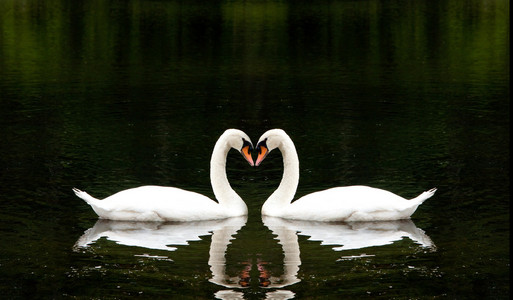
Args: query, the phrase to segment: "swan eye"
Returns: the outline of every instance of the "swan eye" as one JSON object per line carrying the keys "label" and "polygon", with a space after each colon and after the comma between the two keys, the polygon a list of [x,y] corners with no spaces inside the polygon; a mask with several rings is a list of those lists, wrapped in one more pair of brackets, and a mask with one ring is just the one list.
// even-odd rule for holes
{"label": "swan eye", "polygon": [[242,149],[246,148],[244,147],[249,147],[249,150],[253,150],[253,148],[252,143],[244,139],[242,139],[243,143]]}
{"label": "swan eye", "polygon": [[267,152],[268,150],[268,148],[266,144],[267,138],[262,141],[258,143],[257,148],[256,146],[258,153],[258,155],[262,154],[262,150],[263,151]]}

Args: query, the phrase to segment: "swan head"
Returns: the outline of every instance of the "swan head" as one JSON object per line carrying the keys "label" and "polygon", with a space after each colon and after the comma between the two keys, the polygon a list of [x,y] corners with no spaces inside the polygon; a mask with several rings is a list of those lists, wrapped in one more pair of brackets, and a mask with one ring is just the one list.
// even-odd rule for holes
{"label": "swan head", "polygon": [[[246,160],[251,166],[255,166],[251,154],[253,150],[253,145],[248,135],[242,131],[237,129],[227,129],[223,135],[228,146],[235,149],[239,151]],[[224,140],[220,138],[219,140]]]}
{"label": "swan head", "polygon": [[259,166],[260,164],[272,150],[277,148],[281,146],[282,142],[285,140],[290,140],[290,137],[281,129],[271,129],[264,133],[260,138],[257,144],[256,149],[258,153],[257,159],[255,165]]}

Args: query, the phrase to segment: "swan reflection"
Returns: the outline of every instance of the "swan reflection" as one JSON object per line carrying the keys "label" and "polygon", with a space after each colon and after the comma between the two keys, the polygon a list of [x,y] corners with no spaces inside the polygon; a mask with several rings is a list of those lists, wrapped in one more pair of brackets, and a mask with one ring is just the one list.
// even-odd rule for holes
{"label": "swan reflection", "polygon": [[[428,236],[410,220],[335,223],[331,222],[302,221],[262,216],[262,221],[275,235],[283,250],[283,274],[279,276],[272,276],[266,270],[266,262],[256,261],[259,273],[259,286],[265,288],[273,288],[280,289],[302,281],[297,276],[301,265],[300,250],[298,235],[308,236],[308,240],[317,241],[326,246],[331,246],[333,250],[338,251],[361,249],[371,247],[388,245],[407,237],[420,247],[433,250],[437,248]],[[214,276],[210,281],[223,286],[232,288],[248,286],[245,280],[249,278],[249,272],[252,268],[250,263],[239,277],[230,278],[225,275],[225,256],[226,248],[233,233],[228,231],[213,232],[209,263]],[[267,293],[267,298],[280,299],[290,299],[294,297],[294,293],[286,290],[278,290]],[[233,291],[219,291],[215,296],[221,299],[235,299],[243,295]],[[346,259],[369,256],[363,253],[356,256],[345,256],[340,259]]]}
{"label": "swan reflection", "polygon": [[234,233],[247,223],[247,216],[217,220],[186,222],[175,223],[151,222],[115,221],[111,220],[99,219],[92,228],[88,229],[77,241],[74,246],[75,249],[86,248],[101,238],[105,238],[116,243],[121,245],[142,247],[149,249],[173,251],[177,249],[175,246],[182,245],[187,245],[192,241],[199,241],[201,236],[207,236],[215,232],[229,231]]}
{"label": "swan reflection", "polygon": [[246,287],[241,283],[245,281],[244,271],[242,271],[240,276],[231,277],[226,274],[226,260],[225,256],[228,246],[236,233],[246,224],[247,216],[239,217],[230,221],[233,221],[220,228],[218,228],[212,231],[211,243],[210,247],[208,264],[212,273],[212,278],[208,281],[229,288],[237,288]]}
{"label": "swan reflection", "polygon": [[[250,272],[253,266],[251,262],[247,262],[243,263],[244,269],[236,276],[231,277],[226,274],[226,256],[227,248],[234,235],[246,222],[237,226],[226,226],[221,229],[215,230],[212,233],[211,243],[208,263],[212,273],[212,277],[209,281],[216,284],[231,289],[218,291],[213,295],[219,299],[245,299],[243,292],[232,290],[236,288],[245,288],[250,286]],[[294,283],[299,281],[296,276],[300,265],[296,265],[291,268],[285,267],[285,274],[289,274],[278,278],[270,276],[265,269],[265,262],[257,261],[257,266],[259,273],[259,286],[269,288],[280,288]],[[266,299],[292,299],[296,295],[292,292],[287,290],[279,290],[266,293]],[[287,252],[284,261],[285,265],[290,260],[293,266],[299,259],[299,249],[296,244],[297,255],[293,254],[294,250]]]}
{"label": "swan reflection", "polygon": [[[277,291],[267,292],[266,295],[265,299],[271,300],[285,300],[292,299],[295,297],[295,293],[291,291],[287,290],[275,290]],[[231,290],[222,290],[215,293],[214,296],[218,299],[228,300],[232,300],[245,299],[243,294],[244,293]]]}
{"label": "swan reflection", "polygon": [[348,222],[342,223],[326,222],[304,221],[285,219],[274,217],[263,216],[262,218],[265,225],[276,234],[280,244],[284,245],[283,252],[288,252],[299,260],[299,250],[296,233],[305,236],[309,236],[308,240],[321,242],[321,245],[332,246],[333,250],[338,251],[359,249],[376,246],[382,246],[394,243],[406,237],[410,239],[421,247],[432,250],[436,249],[435,245],[422,229],[416,227],[412,220],[408,219],[404,220],[388,221],[362,222]]}
{"label": "swan reflection", "polygon": [[[307,236],[309,241],[316,241],[337,251],[360,249],[391,244],[406,237],[423,248],[436,249],[434,244],[428,236],[410,220],[371,222],[359,222],[341,223],[302,221],[262,216],[263,224],[272,231],[283,251],[283,272],[281,276],[276,276],[266,270],[267,262],[257,259],[256,265],[259,276],[258,287],[275,290],[266,292],[266,299],[291,299],[295,297],[295,293],[284,288],[300,282],[298,274],[301,265],[300,250],[298,235]],[[74,249],[88,248],[98,240],[104,238],[121,245],[142,247],[148,249],[175,251],[177,245],[187,245],[192,241],[199,241],[201,236],[211,235],[208,263],[212,275],[208,281],[228,289],[216,291],[214,296],[219,299],[244,299],[244,294],[240,289],[250,286],[253,263],[249,261],[240,263],[243,268],[234,276],[228,275],[226,271],[226,255],[228,248],[235,235],[247,223],[247,216],[217,220],[175,223],[113,221],[100,219],[77,240]],[[169,259],[164,256],[152,256],[144,254],[139,256],[164,259]],[[340,257],[347,259],[366,256],[363,252],[361,255]]]}
{"label": "swan reflection", "polygon": [[[175,223],[118,221],[100,219],[78,239],[74,246],[75,250],[88,248],[101,238],[112,241],[120,245],[141,247],[148,249],[175,251],[177,245],[187,245],[192,241],[199,241],[201,236],[211,235],[211,240],[208,263],[212,276],[209,281],[217,285],[222,286],[229,289],[217,291],[214,296],[219,299],[244,299],[244,293],[234,290],[249,287],[251,263],[247,262],[243,264],[243,268],[237,276],[230,276],[226,274],[226,256],[227,249],[234,236],[247,222],[247,216],[219,220],[199,221]],[[270,277],[263,267],[264,263],[259,261],[257,265],[261,274],[259,278],[259,286],[279,288],[299,281],[296,276],[299,266],[296,262],[299,262],[299,249],[297,244],[288,251],[285,257],[286,262],[294,262],[290,268],[286,266],[285,275],[279,278]],[[296,295],[292,292],[287,290],[278,290],[266,292],[266,299],[292,299]],[[286,232],[287,241],[292,240],[296,233]],[[169,259],[164,256],[155,256],[144,254],[140,256],[163,259]],[[283,249],[289,249],[286,245]]]}

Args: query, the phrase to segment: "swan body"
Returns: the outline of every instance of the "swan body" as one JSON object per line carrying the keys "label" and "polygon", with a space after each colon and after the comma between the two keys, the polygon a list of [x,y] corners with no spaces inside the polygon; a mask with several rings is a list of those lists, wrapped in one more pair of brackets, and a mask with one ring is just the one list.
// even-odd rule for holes
{"label": "swan body", "polygon": [[231,188],[226,175],[226,157],[231,148],[237,149],[246,159],[250,165],[254,165],[250,152],[252,148],[251,140],[244,132],[234,129],[228,129],[220,137],[216,143],[212,155],[210,165],[210,178],[214,194],[219,203],[201,194],[173,187],[157,186],[142,186],[121,191],[102,200],[96,199],[85,192],[75,188],[73,190],[76,195],[90,205],[98,216],[103,219],[126,221],[186,221],[220,219],[247,215],[247,206],[238,194]]}
{"label": "swan body", "polygon": [[284,165],[284,172],[280,185],[262,206],[262,214],[268,216],[302,220],[331,221],[379,221],[407,219],[414,213],[417,207],[436,192],[436,188],[429,190],[410,200],[404,198],[386,190],[365,186],[354,186],[336,187],[306,195],[292,202],[299,182],[299,161],[295,147],[289,136],[282,129],[272,129],[263,134],[260,138],[256,148],[259,153],[255,165],[258,166],[273,149],[278,148],[282,153]]}

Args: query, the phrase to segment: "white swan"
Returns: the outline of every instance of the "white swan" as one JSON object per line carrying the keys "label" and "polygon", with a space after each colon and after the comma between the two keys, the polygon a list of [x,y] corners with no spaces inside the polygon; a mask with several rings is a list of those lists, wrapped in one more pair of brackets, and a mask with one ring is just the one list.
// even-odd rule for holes
{"label": "white swan", "polygon": [[260,138],[257,145],[258,156],[255,165],[258,166],[273,149],[277,148],[282,152],[284,167],[283,176],[280,185],[271,195],[262,206],[262,215],[292,219],[326,221],[371,221],[408,219],[422,202],[435,194],[436,188],[424,192],[415,198],[408,200],[386,190],[364,186],[358,186],[336,187],[306,195],[292,202],[299,182],[299,161],[294,144],[288,135],[282,129],[273,129],[264,133]]}
{"label": "white swan", "polygon": [[86,201],[93,209],[100,218],[105,219],[131,221],[184,221],[218,219],[246,215],[248,211],[245,203],[237,193],[231,187],[226,176],[226,158],[230,148],[238,149],[252,167],[254,164],[251,156],[252,144],[250,138],[242,131],[235,129],[228,129],[220,137],[216,143],[210,160],[210,178],[213,191],[218,203],[201,194],[173,187],[155,186],[142,186],[121,191],[102,200],[96,199],[85,192],[75,188],[73,190],[77,196]]}

